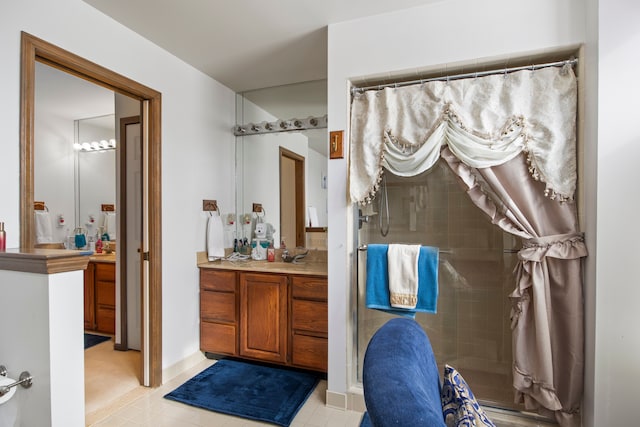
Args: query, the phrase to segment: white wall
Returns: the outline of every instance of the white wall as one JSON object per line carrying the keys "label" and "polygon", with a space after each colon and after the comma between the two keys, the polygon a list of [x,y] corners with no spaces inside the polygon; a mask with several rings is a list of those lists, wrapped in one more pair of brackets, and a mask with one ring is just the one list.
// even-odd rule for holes
{"label": "white wall", "polygon": [[201,211],[203,198],[215,198],[225,206],[233,205],[234,160],[233,137],[230,131],[235,122],[233,92],[149,42],[80,0],[29,0],[21,2],[4,2],[0,16],[0,55],[4,59],[0,71],[0,149],[2,165],[0,172],[1,187],[0,220],[6,223],[7,247],[17,247],[19,240],[19,85],[20,32],[25,31],[154,89],[162,93],[162,220],[163,264],[162,268],[163,292],[163,368],[167,368],[199,350],[199,320],[198,275],[195,252],[205,250],[205,233],[206,215]]}
{"label": "white wall", "polygon": [[0,407],[0,426],[78,426],[84,424],[84,365],[83,338],[83,272],[79,270],[48,275],[0,270],[0,293],[6,302],[0,311],[0,363],[6,366],[10,378],[18,379],[21,372],[28,371],[34,380],[29,389],[18,386],[14,396]]}
{"label": "white wall", "polygon": [[638,275],[640,229],[637,222],[640,200],[637,184],[640,180],[638,161],[640,157],[640,128],[637,123],[640,112],[640,86],[636,83],[640,70],[640,28],[637,21],[640,16],[640,3],[622,0],[599,1],[597,30],[599,45],[597,111],[597,246],[590,249],[590,255],[596,255],[595,324],[595,365],[593,422],[589,425],[600,426],[625,426],[638,425],[637,410],[637,385],[640,381],[640,333],[637,328],[640,323],[640,311],[637,304],[640,299],[640,289]]}
{"label": "white wall", "polygon": [[[479,2],[468,0],[449,0],[417,8],[329,26],[328,63],[328,111],[330,131],[344,129],[348,136],[349,110],[348,80],[365,76],[391,76],[396,73],[409,74],[427,68],[445,70],[449,67],[465,64],[470,69],[488,59],[502,58],[506,66],[510,59],[529,54],[579,44],[585,40],[585,14],[583,2],[576,0],[553,0],[529,1],[495,0]],[[351,298],[352,289],[355,284],[352,278],[353,248],[350,207],[347,203],[347,158],[343,160],[329,160],[329,275],[329,363],[328,384],[330,403],[339,404],[339,394],[348,392],[354,378],[350,352],[352,320],[355,303]]]}

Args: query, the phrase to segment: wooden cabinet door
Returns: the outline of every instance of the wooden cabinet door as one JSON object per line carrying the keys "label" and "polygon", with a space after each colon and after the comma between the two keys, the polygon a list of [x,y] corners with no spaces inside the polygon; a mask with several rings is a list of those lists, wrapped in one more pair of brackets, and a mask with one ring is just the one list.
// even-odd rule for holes
{"label": "wooden cabinet door", "polygon": [[265,274],[241,273],[240,278],[240,311],[241,315],[240,330],[240,354],[247,357],[276,362],[287,363],[287,319],[288,281],[286,276]]}
{"label": "wooden cabinet door", "polygon": [[89,262],[85,271],[84,272],[84,326],[85,330],[95,330],[95,304],[94,281],[95,265],[93,262]]}
{"label": "wooden cabinet door", "polygon": [[115,264],[107,263],[96,263],[95,278],[95,301],[96,331],[109,334],[115,334]]}

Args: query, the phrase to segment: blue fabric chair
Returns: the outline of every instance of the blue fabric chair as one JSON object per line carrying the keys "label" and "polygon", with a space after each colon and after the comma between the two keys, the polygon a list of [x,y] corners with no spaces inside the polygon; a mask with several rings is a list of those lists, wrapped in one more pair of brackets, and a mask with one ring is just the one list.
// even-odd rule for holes
{"label": "blue fabric chair", "polygon": [[441,399],[441,384],[437,365],[429,339],[421,327],[415,320],[408,318],[394,318],[381,327],[370,340],[365,355],[363,367],[363,385],[365,402],[371,423],[374,427],[388,427],[392,426],[409,427],[445,427]]}

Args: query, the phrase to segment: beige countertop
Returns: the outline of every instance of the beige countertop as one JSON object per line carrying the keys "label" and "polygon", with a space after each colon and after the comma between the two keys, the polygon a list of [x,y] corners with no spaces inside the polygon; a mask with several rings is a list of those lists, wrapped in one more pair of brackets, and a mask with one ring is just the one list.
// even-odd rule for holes
{"label": "beige countertop", "polygon": [[[327,276],[327,268],[326,253],[323,255],[315,256],[310,254],[309,259],[305,258],[296,264],[279,261],[272,262],[264,261],[249,260],[233,261],[224,260],[208,261],[205,252],[197,252],[197,267],[202,268],[228,270],[262,272],[273,273],[306,275]],[[276,259],[282,259],[276,256]]]}
{"label": "beige countertop", "polygon": [[102,254],[95,253],[92,255],[90,255],[90,261],[94,262],[111,263],[115,263],[116,261],[116,257],[115,252],[109,253],[111,254],[101,253]]}

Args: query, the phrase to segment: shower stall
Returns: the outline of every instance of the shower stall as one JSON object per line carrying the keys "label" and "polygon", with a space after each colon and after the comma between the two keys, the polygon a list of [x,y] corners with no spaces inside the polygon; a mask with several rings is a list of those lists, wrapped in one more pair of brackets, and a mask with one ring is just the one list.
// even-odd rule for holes
{"label": "shower stall", "polygon": [[398,243],[427,245],[439,248],[439,293],[437,314],[417,313],[416,318],[429,336],[441,373],[445,363],[459,370],[479,400],[488,405],[505,409],[524,410],[523,406],[514,404],[513,390],[510,315],[511,305],[508,296],[515,286],[512,272],[516,263],[519,240],[489,222],[485,214],[477,208],[459,186],[455,176],[443,160],[439,160],[435,166],[428,171],[410,178],[398,177],[386,171],[375,199],[359,211],[358,251],[357,322],[357,381],[362,382],[362,364],[367,344],[376,330],[393,316],[384,312],[366,308],[365,298],[367,243]]}

